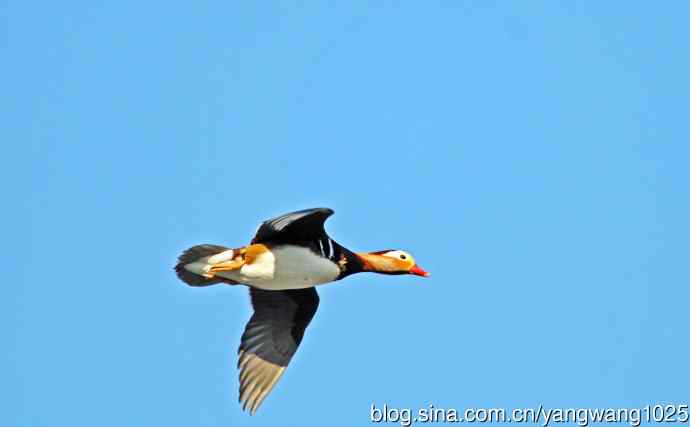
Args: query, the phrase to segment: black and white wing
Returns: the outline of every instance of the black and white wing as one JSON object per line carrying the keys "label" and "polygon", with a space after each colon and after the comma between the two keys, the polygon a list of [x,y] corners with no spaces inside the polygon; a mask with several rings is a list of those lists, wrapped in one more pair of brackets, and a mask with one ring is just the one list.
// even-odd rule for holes
{"label": "black and white wing", "polygon": [[321,240],[319,239],[328,238],[324,228],[324,221],[335,212],[331,209],[327,208],[314,208],[288,213],[280,216],[263,222],[259,227],[251,243],[257,243],[272,242],[276,243]]}
{"label": "black and white wing", "polygon": [[317,310],[319,302],[319,298],[315,288],[273,291],[250,288],[250,294],[254,312],[243,333],[239,350],[240,403],[253,414],[280,378],[301,342],[304,332]]}

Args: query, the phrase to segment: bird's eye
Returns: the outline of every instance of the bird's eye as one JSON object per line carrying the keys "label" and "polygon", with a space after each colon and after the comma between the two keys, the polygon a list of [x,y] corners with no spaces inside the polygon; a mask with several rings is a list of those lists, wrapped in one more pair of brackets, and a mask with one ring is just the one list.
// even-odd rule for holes
{"label": "bird's eye", "polygon": [[405,260],[407,258],[406,255],[402,254],[401,253],[400,258],[401,260]]}

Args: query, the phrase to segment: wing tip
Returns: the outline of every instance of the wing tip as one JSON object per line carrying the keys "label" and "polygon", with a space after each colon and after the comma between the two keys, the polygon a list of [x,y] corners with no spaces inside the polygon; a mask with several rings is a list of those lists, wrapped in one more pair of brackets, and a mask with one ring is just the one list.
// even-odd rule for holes
{"label": "wing tip", "polygon": [[238,402],[242,407],[242,411],[248,411],[250,415],[254,415],[263,402],[265,398],[269,395],[284,372],[286,367],[269,362],[254,353],[249,353],[242,351],[240,358],[249,359],[253,359],[241,368],[240,373],[240,386]]}
{"label": "wing tip", "polygon": [[308,209],[304,211],[308,211],[312,210],[316,212],[321,212],[325,214],[326,216],[327,217],[332,215],[336,212],[333,209],[325,207],[320,207],[318,208]]}

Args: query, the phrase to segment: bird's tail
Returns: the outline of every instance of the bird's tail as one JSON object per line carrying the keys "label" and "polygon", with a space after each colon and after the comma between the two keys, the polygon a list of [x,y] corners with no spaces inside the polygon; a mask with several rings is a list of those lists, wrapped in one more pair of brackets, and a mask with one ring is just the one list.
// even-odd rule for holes
{"label": "bird's tail", "polygon": [[237,251],[223,246],[207,244],[203,244],[194,246],[186,250],[179,256],[177,265],[174,268],[179,279],[191,286],[207,286],[219,283],[237,283],[230,280],[209,274],[210,268],[217,264],[231,260],[237,255]]}

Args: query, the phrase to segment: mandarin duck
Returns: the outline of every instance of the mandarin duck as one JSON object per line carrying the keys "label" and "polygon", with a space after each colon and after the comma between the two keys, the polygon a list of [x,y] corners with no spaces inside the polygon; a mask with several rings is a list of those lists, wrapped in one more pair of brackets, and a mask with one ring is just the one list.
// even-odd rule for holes
{"label": "mandarin duck", "polygon": [[401,250],[385,250],[373,252],[352,252],[330,238],[324,228],[324,221],[335,212],[327,208],[315,208],[288,213],[261,223],[249,245],[232,249],[224,246],[204,244],[191,247],[180,255],[175,270],[179,279],[191,286],[207,286],[216,284],[247,285],[254,312],[245,328],[238,351],[239,387],[239,400],[243,408],[253,415],[280,378],[298,347],[306,329],[317,310],[319,299],[315,286],[339,280],[355,273],[369,272],[393,275],[409,274],[427,277],[428,273],[418,266],[410,254]]}

